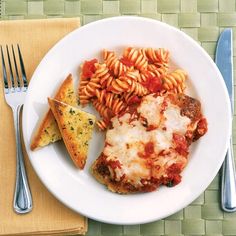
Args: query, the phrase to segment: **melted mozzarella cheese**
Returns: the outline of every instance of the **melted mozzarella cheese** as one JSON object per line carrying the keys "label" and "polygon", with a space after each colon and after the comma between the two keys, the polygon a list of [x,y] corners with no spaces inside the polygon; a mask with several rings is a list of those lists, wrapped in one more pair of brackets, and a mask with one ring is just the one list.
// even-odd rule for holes
{"label": "melted mozzarella cheese", "polygon": [[165,131],[161,130],[153,130],[152,132],[151,130],[151,135],[152,135],[154,140],[155,140],[156,145],[155,146],[155,152],[157,152],[157,153],[161,151],[161,150],[168,149],[171,147],[172,141],[172,133],[170,132]]}
{"label": "melted mozzarella cheese", "polygon": [[151,95],[145,96],[142,102],[138,108],[138,111],[144,119],[145,117],[149,125],[151,125],[157,128],[161,120],[161,116],[160,112],[161,108],[161,104],[163,103],[164,98],[159,96],[157,97],[156,98]]}
{"label": "melted mozzarella cheese", "polygon": [[166,117],[165,124],[166,128],[173,133],[180,133],[184,134],[186,131],[188,126],[191,122],[191,121],[188,117],[180,115],[180,108],[172,104],[170,104],[167,108],[164,113],[165,119]]}
{"label": "melted mozzarella cheese", "polygon": [[153,172],[153,177],[158,178],[163,177],[161,176],[165,177],[167,176],[167,172],[166,174],[168,167],[169,167],[173,164],[177,164],[177,163],[183,168],[186,166],[187,162],[187,158],[186,158],[182,156],[176,152],[172,150],[172,151],[168,153],[163,157],[164,156],[159,156],[155,161],[155,166],[159,166],[160,167],[159,171],[157,171]]}
{"label": "melted mozzarella cheese", "polygon": [[[122,168],[117,168],[115,169],[117,180],[125,174],[130,181],[134,184],[139,185],[142,178],[147,178],[150,173],[146,168],[144,159],[139,158],[138,153],[143,151],[143,147],[142,142],[148,142],[149,138],[145,129],[140,122],[136,122],[136,127],[128,123],[124,122],[125,118],[121,118],[122,122],[116,120],[120,119],[116,117],[113,120],[113,124],[114,128],[107,131],[106,142],[110,144],[106,146],[104,150],[104,154],[108,157],[107,160],[118,160],[121,164]],[[125,114],[126,118],[129,117]],[[114,123],[120,125],[114,125]]]}
{"label": "melted mozzarella cheese", "polygon": [[[121,168],[117,167],[114,171],[116,174],[116,179],[118,182],[124,174],[127,181],[137,186],[141,185],[141,179],[146,179],[150,178],[151,171],[146,162],[145,158],[140,157],[139,153],[144,153],[145,144],[151,141],[154,145],[154,154],[158,154],[161,150],[168,150],[173,144],[173,133],[176,132],[185,133],[190,122],[190,119],[180,114],[180,108],[168,102],[165,110],[161,117],[160,111],[163,100],[163,97],[153,97],[152,95],[148,95],[141,103],[138,109],[142,116],[148,120],[149,125],[158,123],[158,127],[156,129],[149,131],[142,125],[141,120],[137,119],[130,122],[131,115],[127,113],[120,117],[115,117],[112,119],[113,129],[108,130],[106,136],[106,141],[108,144],[104,149],[104,153],[108,160],[117,160],[121,163]],[[171,156],[158,161],[158,165],[165,165],[171,159],[173,163],[173,156]],[[161,167],[158,176],[162,176],[165,167]]]}

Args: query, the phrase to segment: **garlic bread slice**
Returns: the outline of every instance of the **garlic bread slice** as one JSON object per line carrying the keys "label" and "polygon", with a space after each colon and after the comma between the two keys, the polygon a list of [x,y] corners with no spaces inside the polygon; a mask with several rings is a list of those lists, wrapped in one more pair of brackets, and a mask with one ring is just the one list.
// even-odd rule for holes
{"label": "garlic bread slice", "polygon": [[[34,150],[40,147],[42,147],[54,142],[55,142],[61,139],[61,135],[59,130],[55,119],[50,109],[48,111],[41,122],[41,123],[34,136],[31,143],[31,150]],[[77,100],[76,95],[74,90],[73,79],[71,74],[69,74],[65,80],[63,82],[57,92],[55,96],[55,99],[62,101],[73,106],[77,106]]]}
{"label": "garlic bread slice", "polygon": [[89,144],[90,139],[91,139],[94,126],[95,122],[95,116],[89,113],[83,111],[78,108],[69,105],[65,103],[59,101],[55,99],[48,98],[49,104],[54,116],[55,117],[60,131],[64,142],[67,149],[72,160],[77,168],[83,169],[85,165],[87,159]]}

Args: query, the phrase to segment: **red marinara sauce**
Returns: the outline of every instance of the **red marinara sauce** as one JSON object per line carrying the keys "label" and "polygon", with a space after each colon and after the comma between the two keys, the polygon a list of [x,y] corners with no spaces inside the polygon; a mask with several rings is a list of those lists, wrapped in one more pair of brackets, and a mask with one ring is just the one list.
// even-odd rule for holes
{"label": "red marinara sauce", "polygon": [[181,155],[187,157],[188,153],[188,144],[186,139],[184,135],[182,135],[174,133],[173,135],[173,139],[175,146],[175,150]]}
{"label": "red marinara sauce", "polygon": [[170,186],[168,187],[174,186],[181,182],[181,175],[180,175],[182,168],[180,164],[175,163],[170,166],[169,166],[167,170],[167,174],[168,176],[164,182],[165,185]]}
{"label": "red marinara sauce", "polygon": [[161,78],[152,76],[153,75],[150,75],[148,76],[146,81],[141,84],[149,90],[149,92],[154,93],[158,92],[162,90],[162,82]]}
{"label": "red marinara sauce", "polygon": [[139,104],[140,104],[142,99],[136,95],[134,96],[128,101],[128,105]]}
{"label": "red marinara sauce", "polygon": [[125,57],[122,57],[120,60],[121,63],[129,67],[134,66],[134,63],[129,59]]}
{"label": "red marinara sauce", "polygon": [[144,153],[140,152],[138,153],[139,157],[144,158],[149,158],[154,152],[154,143],[150,141],[150,142],[145,143],[144,148]]}
{"label": "red marinara sauce", "polygon": [[92,76],[95,72],[96,71],[95,64],[96,63],[98,62],[97,59],[93,59],[89,61],[85,61],[82,68],[82,75],[84,78],[88,78],[92,77]]}
{"label": "red marinara sauce", "polygon": [[200,119],[197,125],[197,128],[194,135],[193,141],[195,141],[205,134],[207,131],[208,130],[208,126],[206,118],[204,118],[204,117]]}
{"label": "red marinara sauce", "polygon": [[144,148],[146,155],[150,155],[154,153],[154,143],[153,142],[150,142],[146,143]]}
{"label": "red marinara sauce", "polygon": [[114,170],[116,168],[122,169],[121,168],[121,162],[120,164],[119,160],[111,160],[107,161],[108,165]]}

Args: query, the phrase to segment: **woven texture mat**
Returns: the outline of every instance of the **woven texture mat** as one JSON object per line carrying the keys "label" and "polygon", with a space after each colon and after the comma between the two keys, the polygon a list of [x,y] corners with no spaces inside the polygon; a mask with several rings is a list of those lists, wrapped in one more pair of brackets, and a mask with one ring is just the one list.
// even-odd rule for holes
{"label": "woven texture mat", "polygon": [[[201,44],[202,46],[209,54],[213,59],[217,39],[221,30],[226,27],[232,27],[234,30],[234,38],[236,39],[235,31],[236,23],[236,0],[118,0],[35,0],[0,0],[0,16],[2,20],[59,17],[69,17],[80,16],[82,24],[86,24],[93,21],[108,17],[119,15],[138,15],[157,19],[179,28]],[[92,236],[112,236],[121,235],[138,236],[179,235],[207,235],[211,236],[230,235],[236,235],[236,213],[224,213],[220,208],[220,194],[219,194],[220,180],[219,173],[214,180],[203,194],[191,204],[187,207],[179,212],[165,219],[155,222],[147,224],[130,226],[121,226],[111,225],[89,220],[89,230],[87,235]],[[234,133],[236,127],[234,124]],[[235,146],[234,144],[234,149],[236,154]]]}

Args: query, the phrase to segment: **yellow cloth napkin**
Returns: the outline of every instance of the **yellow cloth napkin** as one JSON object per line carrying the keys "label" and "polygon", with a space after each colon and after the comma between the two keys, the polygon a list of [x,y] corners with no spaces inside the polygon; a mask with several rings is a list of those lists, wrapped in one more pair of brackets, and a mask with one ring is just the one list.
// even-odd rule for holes
{"label": "yellow cloth napkin", "polygon": [[[32,168],[25,152],[24,152],[26,168],[32,194],[33,202],[33,208],[32,212],[24,215],[17,215],[13,210],[13,199],[15,182],[16,164],[16,157],[13,121],[12,112],[5,102],[3,94],[3,83],[0,81],[0,147],[0,235],[61,235],[84,234],[87,229],[87,219],[74,212],[66,207],[53,197],[40,181]],[[23,56],[28,79],[30,79],[36,67],[42,58],[53,45],[65,35],[80,26],[79,18],[70,18],[66,19],[23,20],[15,21],[4,21],[0,22],[0,45],[19,43]],[[0,68],[0,77],[2,81],[2,72]]]}

